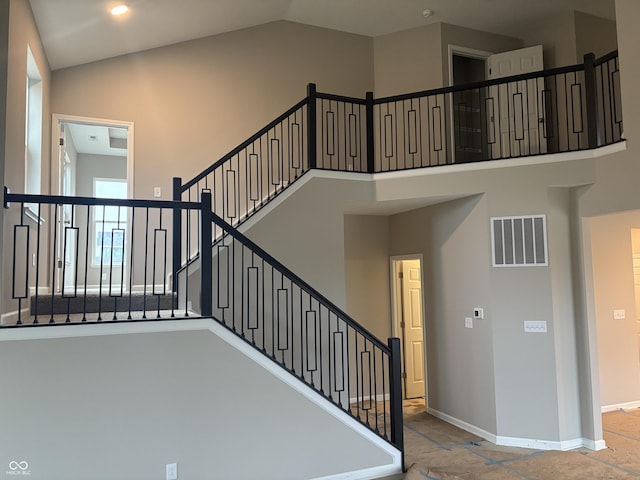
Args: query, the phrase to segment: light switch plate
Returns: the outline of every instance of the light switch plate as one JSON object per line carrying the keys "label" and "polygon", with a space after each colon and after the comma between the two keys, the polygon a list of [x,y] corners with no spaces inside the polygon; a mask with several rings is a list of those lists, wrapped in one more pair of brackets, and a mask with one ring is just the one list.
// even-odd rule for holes
{"label": "light switch plate", "polygon": [[621,320],[626,318],[626,313],[624,309],[617,309],[613,310],[613,318],[617,320]]}
{"label": "light switch plate", "polygon": [[524,331],[527,333],[547,333],[547,321],[524,321]]}
{"label": "light switch plate", "polygon": [[474,318],[479,319],[484,319],[484,312],[483,308],[477,307],[475,307],[473,311],[474,315]]}

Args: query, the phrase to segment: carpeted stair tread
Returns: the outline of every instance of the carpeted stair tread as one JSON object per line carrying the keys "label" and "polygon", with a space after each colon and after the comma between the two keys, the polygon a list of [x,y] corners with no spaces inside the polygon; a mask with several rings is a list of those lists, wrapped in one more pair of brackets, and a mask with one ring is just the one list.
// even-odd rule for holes
{"label": "carpeted stair tread", "polygon": [[38,315],[53,314],[80,313],[141,311],[146,310],[170,310],[177,305],[175,294],[171,293],[164,295],[145,294],[135,292],[131,294],[127,293],[117,297],[110,296],[106,293],[99,294],[95,293],[80,294],[75,297],[64,297],[60,294],[54,295],[53,302],[51,294],[32,296],[30,300],[30,310],[32,315],[36,315],[36,305]]}

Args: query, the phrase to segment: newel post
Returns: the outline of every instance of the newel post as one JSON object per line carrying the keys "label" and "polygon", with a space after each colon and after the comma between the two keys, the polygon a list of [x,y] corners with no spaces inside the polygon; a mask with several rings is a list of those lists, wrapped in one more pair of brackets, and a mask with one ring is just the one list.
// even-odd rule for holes
{"label": "newel post", "polygon": [[203,190],[201,193],[201,217],[200,240],[200,256],[201,290],[200,294],[201,302],[201,317],[211,317],[213,309],[212,274],[212,224],[213,216],[211,207],[212,205],[211,192]]}
{"label": "newel post", "polygon": [[374,109],[373,92],[366,92],[366,134],[367,158],[367,173],[374,173],[375,166],[374,135]]}
{"label": "newel post", "polygon": [[307,142],[308,152],[307,150],[309,169],[315,169],[317,165],[317,98],[316,85],[313,83],[309,83],[307,87],[307,97],[308,101],[307,108]]}
{"label": "newel post", "polygon": [[[172,291],[176,294],[178,287],[178,272],[181,267],[181,261],[182,217],[181,209],[177,208],[173,208],[173,236],[172,243],[173,247],[172,256]],[[181,202],[181,193],[182,179],[179,177],[173,177],[173,202]]]}
{"label": "newel post", "polygon": [[403,425],[402,402],[402,372],[401,363],[400,338],[389,338],[388,343],[391,353],[389,360],[390,392],[390,410],[391,432],[391,442],[399,448],[403,453],[403,471],[404,469],[404,448]]}
{"label": "newel post", "polygon": [[598,130],[599,118],[597,96],[595,65],[595,56],[592,52],[584,55],[584,67],[585,85],[586,107],[588,144],[589,149],[598,148],[600,141],[600,134]]}

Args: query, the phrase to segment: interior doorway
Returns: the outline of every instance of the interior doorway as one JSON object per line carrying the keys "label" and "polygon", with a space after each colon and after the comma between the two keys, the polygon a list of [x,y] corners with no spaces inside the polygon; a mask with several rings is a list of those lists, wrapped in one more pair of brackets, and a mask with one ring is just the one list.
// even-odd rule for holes
{"label": "interior doorway", "polygon": [[[53,114],[52,127],[52,180],[51,191],[53,195],[116,198],[133,198],[133,123],[127,122]],[[125,290],[129,274],[125,251],[125,240],[130,227],[126,207],[92,207],[88,213],[76,211],[79,207],[61,205],[57,214],[56,235],[61,241],[57,243],[54,293],[75,291],[80,284],[87,290],[113,290],[114,286],[121,292]],[[79,256],[76,251],[79,247],[86,250],[86,256]],[[107,261],[110,267],[108,275],[102,267]]]}
{"label": "interior doorway", "polygon": [[[484,106],[486,94],[485,89],[473,89],[453,93],[451,103],[451,145],[454,162],[463,163],[481,160],[487,157],[488,145],[483,130],[483,118],[482,111]],[[481,82],[487,79],[487,60],[491,56],[490,52],[449,45],[449,85],[453,86]]]}
{"label": "interior doorway", "polygon": [[[450,108],[451,149],[454,163],[462,163],[518,156],[547,153],[547,140],[544,100],[545,82],[540,78],[489,86],[480,86],[455,92],[451,95]],[[540,45],[499,53],[495,53],[449,45],[449,86],[464,85],[543,70],[543,49]]]}
{"label": "interior doorway", "polygon": [[392,283],[392,327],[393,335],[401,339],[403,394],[403,399],[425,398],[425,406],[428,407],[426,365],[426,348],[424,320],[424,306],[422,264],[422,255],[393,257],[391,261]]}

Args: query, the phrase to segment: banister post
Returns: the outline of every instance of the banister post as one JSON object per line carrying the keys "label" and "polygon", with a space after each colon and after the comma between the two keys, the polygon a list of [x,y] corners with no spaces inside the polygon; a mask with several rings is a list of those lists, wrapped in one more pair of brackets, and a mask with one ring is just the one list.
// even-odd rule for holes
{"label": "banister post", "polygon": [[402,380],[401,363],[400,338],[388,338],[388,345],[391,350],[391,354],[389,360],[390,394],[390,410],[391,432],[391,442],[399,448],[402,452],[402,467],[404,471],[404,448],[403,425],[402,402]]}
{"label": "banister post", "polygon": [[598,130],[599,120],[595,67],[595,54],[589,53],[584,55],[585,96],[586,102],[587,131],[588,141],[588,146],[590,149],[597,148],[600,143],[600,134]]}
{"label": "banister post", "polygon": [[366,135],[367,157],[367,173],[374,173],[375,165],[374,122],[374,113],[373,92],[366,92]]}
{"label": "banister post", "polygon": [[309,83],[307,87],[307,96],[308,100],[307,111],[307,142],[308,152],[307,150],[309,169],[313,169],[317,168],[317,107],[317,98],[316,85],[313,83]]}
{"label": "banister post", "polygon": [[[181,223],[182,215],[181,209],[177,208],[173,208],[173,236],[172,243],[173,247],[172,270],[172,292],[177,293],[178,281],[177,275],[181,267],[181,257],[182,221]],[[173,177],[173,202],[181,202],[181,193],[182,179],[179,177]]]}
{"label": "banister post", "polygon": [[201,191],[201,216],[200,239],[200,266],[201,282],[200,286],[201,312],[201,317],[211,317],[213,309],[212,274],[212,212],[211,208],[212,204],[211,191]]}

